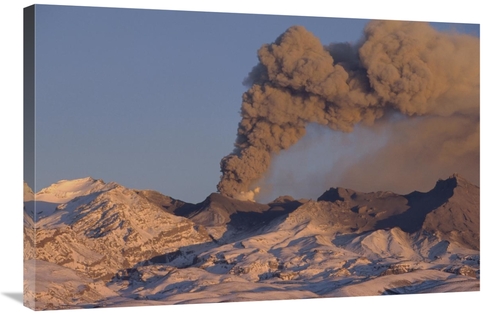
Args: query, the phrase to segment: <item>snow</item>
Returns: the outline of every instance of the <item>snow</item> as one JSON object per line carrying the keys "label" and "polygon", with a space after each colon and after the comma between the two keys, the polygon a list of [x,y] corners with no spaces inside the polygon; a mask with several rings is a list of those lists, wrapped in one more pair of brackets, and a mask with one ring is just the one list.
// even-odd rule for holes
{"label": "snow", "polygon": [[115,186],[115,183],[111,183],[107,185],[101,180],[96,180],[90,177],[71,180],[61,180],[54,184],[42,189],[36,193],[36,200],[41,201],[55,203],[65,203],[76,197],[87,195],[91,193]]}
{"label": "snow", "polygon": [[423,230],[411,234],[396,228],[361,231],[353,231],[344,225],[357,214],[341,203],[306,201],[295,210],[260,227],[244,232],[236,232],[228,228],[227,220],[200,230],[192,220],[167,213],[161,206],[152,203],[134,191],[114,183],[108,184],[88,178],[70,181],[61,181],[39,192],[36,203],[45,216],[38,220],[36,236],[25,235],[37,240],[37,263],[26,262],[25,266],[32,275],[36,271],[45,275],[35,278],[39,285],[33,293],[33,283],[27,283],[31,296],[37,296],[40,302],[39,308],[71,308],[86,305],[121,306],[315,298],[324,297],[362,296],[440,292],[479,291],[479,252],[444,238],[438,233],[430,233]]}
{"label": "snow", "polygon": [[408,293],[445,292],[451,288],[457,289],[461,291],[466,291],[479,289],[479,280],[463,276],[455,276],[445,272],[436,270],[418,270],[416,271],[395,275],[382,276],[365,281],[344,286],[328,294],[327,296],[335,297],[350,296],[367,296]]}
{"label": "snow", "polygon": [[32,260],[25,263],[25,274],[35,280],[28,281],[25,277],[24,286],[27,296],[31,298],[26,300],[29,306],[38,310],[42,310],[48,307],[57,309],[72,308],[77,308],[86,305],[91,305],[102,299],[116,296],[117,294],[105,286],[104,282],[100,281],[95,281],[78,273],[71,269],[60,266],[56,264],[41,260]]}
{"label": "snow", "polygon": [[38,193],[34,194],[26,183],[24,185],[24,205],[25,211],[33,217],[35,222],[52,215],[57,212],[59,206],[72,200],[83,197],[90,196],[96,193],[108,190],[116,187],[117,183],[110,183],[106,184],[101,180],[96,180],[90,177],[71,180],[61,180],[54,184],[53,184],[46,188],[41,189]]}

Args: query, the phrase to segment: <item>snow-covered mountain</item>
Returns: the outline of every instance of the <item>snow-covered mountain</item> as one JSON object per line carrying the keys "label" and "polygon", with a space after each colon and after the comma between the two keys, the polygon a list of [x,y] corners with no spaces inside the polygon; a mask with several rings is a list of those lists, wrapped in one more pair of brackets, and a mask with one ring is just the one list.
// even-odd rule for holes
{"label": "snow-covered mountain", "polygon": [[[113,277],[118,270],[132,266],[138,263],[191,244],[212,241],[203,228],[184,218],[170,214],[160,207],[150,202],[135,191],[114,183],[105,184],[101,181],[86,178],[72,181],[61,181],[35,194],[34,209],[38,208],[40,202],[43,206],[41,214],[35,224],[35,231],[25,231],[25,243],[32,244],[35,250],[25,250],[25,261],[34,261],[36,266],[41,261],[48,262],[71,270],[102,285]],[[50,212],[46,204],[47,200],[53,207]],[[38,281],[38,272],[35,277]]]}
{"label": "snow-covered mountain", "polygon": [[[110,189],[117,185],[116,183],[105,184],[102,180],[96,180],[90,177],[73,180],[62,180],[47,187],[34,194],[29,187],[25,184],[25,208],[33,217],[34,221],[38,221],[42,218],[49,216],[54,213],[58,205],[68,202],[73,199],[82,196],[86,196],[96,192]],[[34,196],[27,201],[26,196]]]}
{"label": "snow-covered mountain", "polygon": [[30,202],[38,215],[31,226],[25,222],[25,274],[36,282],[25,280],[26,304],[37,309],[43,309],[236,301],[434,292],[479,291],[479,188],[458,175],[454,175],[447,179],[438,181],[432,190],[402,195],[386,192],[365,193],[343,188],[331,188],[316,200],[296,200],[286,195],[268,204],[241,201],[213,193],[199,204],[191,204],[151,191],[132,190],[115,183],[107,183],[89,178],[59,182],[35,194]]}
{"label": "snow-covered mountain", "polygon": [[72,180],[61,180],[53,184],[46,188],[41,189],[36,195],[38,201],[61,203],[67,202],[73,199],[73,198],[104,190],[117,185],[116,183],[105,184],[102,180],[96,180],[90,177]]}

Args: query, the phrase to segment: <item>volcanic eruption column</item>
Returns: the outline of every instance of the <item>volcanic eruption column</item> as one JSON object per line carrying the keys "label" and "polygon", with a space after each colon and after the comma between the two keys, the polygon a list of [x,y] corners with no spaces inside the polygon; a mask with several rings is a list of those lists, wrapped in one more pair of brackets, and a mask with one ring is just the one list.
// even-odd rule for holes
{"label": "volcanic eruption column", "polygon": [[221,179],[217,187],[219,192],[233,198],[252,200],[259,190],[252,187],[268,170],[273,155],[289,148],[305,135],[307,124],[312,123],[323,125],[335,130],[350,132],[358,122],[370,125],[388,113],[396,111],[409,117],[429,116],[447,119],[465,119],[467,123],[462,128],[440,127],[448,139],[458,139],[459,146],[466,149],[458,150],[456,154],[464,154],[464,150],[479,151],[479,38],[463,34],[438,32],[425,22],[372,21],[365,27],[363,40],[355,45],[341,43],[324,46],[316,37],[301,26],[292,26],[276,39],[275,43],[263,45],[258,52],[259,64],[252,69],[246,81],[251,87],[242,95],[241,116],[234,151],[221,160]]}

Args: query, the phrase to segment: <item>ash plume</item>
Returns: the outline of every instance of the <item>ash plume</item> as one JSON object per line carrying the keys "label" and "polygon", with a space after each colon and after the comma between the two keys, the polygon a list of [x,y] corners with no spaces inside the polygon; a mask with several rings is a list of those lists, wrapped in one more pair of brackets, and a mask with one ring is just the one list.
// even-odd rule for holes
{"label": "ash plume", "polygon": [[[363,39],[357,44],[339,43],[323,46],[318,38],[301,26],[292,26],[276,39],[275,43],[263,45],[258,52],[259,63],[250,73],[245,82],[251,87],[242,96],[241,115],[234,151],[221,160],[221,179],[217,187],[222,194],[235,198],[253,199],[259,191],[255,184],[266,172],[270,166],[273,156],[297,143],[306,134],[306,125],[313,123],[326,126],[334,131],[351,132],[356,124],[361,123],[369,126],[395,112],[400,113],[411,119],[426,117],[433,117],[412,134],[412,143],[428,143],[437,149],[433,161],[455,161],[455,157],[462,157],[472,152],[473,159],[478,161],[479,151],[479,39],[469,35],[438,32],[425,22],[373,21],[365,27]],[[393,147],[384,154],[378,154],[376,158],[398,159],[389,152],[398,152]]]}

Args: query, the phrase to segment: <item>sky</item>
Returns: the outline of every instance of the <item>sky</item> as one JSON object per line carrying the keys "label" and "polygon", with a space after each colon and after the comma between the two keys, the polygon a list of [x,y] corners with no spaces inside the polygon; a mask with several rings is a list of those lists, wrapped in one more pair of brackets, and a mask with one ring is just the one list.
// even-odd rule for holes
{"label": "sky", "polygon": [[[152,189],[184,201],[199,202],[215,190],[221,174],[219,164],[222,158],[232,151],[238,125],[242,94],[249,88],[242,84],[247,75],[258,62],[257,51],[263,44],[271,43],[291,25],[302,25],[320,39],[323,44],[358,41],[368,20],[220,13],[213,13],[37,5],[36,13],[36,181],[27,183],[36,191],[62,179],[73,179],[90,176],[108,182],[113,181],[133,189]],[[308,152],[280,157],[274,170],[297,168],[307,156],[308,166],[301,169],[300,177],[316,176],[320,165],[345,157],[338,151],[325,151],[325,146],[332,141],[344,141],[337,135],[312,128],[309,133],[318,136],[314,145],[297,143],[297,147],[312,146]],[[479,24],[431,23],[436,29],[461,32],[479,36]],[[325,181],[322,186],[307,190],[302,197],[318,196],[332,184]],[[285,185],[279,194],[294,194]],[[343,151],[354,156],[358,153],[347,148]],[[330,154],[329,160],[313,157]]]}

